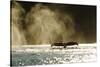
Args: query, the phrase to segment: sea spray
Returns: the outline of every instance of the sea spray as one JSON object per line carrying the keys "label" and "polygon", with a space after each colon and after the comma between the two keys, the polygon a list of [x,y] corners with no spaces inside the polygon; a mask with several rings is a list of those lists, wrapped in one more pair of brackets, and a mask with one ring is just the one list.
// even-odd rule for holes
{"label": "sea spray", "polygon": [[49,44],[57,42],[63,42],[65,43],[71,41],[75,41],[79,43],[84,42],[85,42],[84,35],[82,31],[81,32],[77,31],[76,32],[75,22],[73,16],[72,17],[69,13],[65,12],[62,12],[60,8],[55,8],[55,5],[53,8],[52,4],[47,5],[38,3],[32,6],[31,7],[30,11],[29,11],[25,13],[25,11],[27,10],[23,9],[22,5],[21,5],[17,2],[12,2],[11,11],[11,37],[12,45],[22,45],[26,44],[30,45],[41,44]]}
{"label": "sea spray", "polygon": [[14,2],[16,1],[12,2],[11,6],[12,4],[11,9],[11,39],[12,45],[21,45],[26,44],[26,39],[24,35],[23,27],[22,23],[24,22],[22,22],[23,18],[24,9],[16,2]]}
{"label": "sea spray", "polygon": [[72,17],[69,17],[71,16],[67,14],[65,15],[56,10],[51,10],[49,7],[42,4],[36,4],[34,8],[33,6],[32,8],[29,13],[28,13],[26,17],[27,29],[28,34],[27,35],[28,43],[31,44],[47,44],[57,42],[67,42],[72,40],[72,37],[75,33],[75,27]]}

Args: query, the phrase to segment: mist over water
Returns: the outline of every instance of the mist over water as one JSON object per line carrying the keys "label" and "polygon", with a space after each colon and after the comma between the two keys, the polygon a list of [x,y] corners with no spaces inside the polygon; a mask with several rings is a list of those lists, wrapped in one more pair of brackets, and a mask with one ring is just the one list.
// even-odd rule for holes
{"label": "mist over water", "polygon": [[[26,18],[27,24],[28,22],[27,31],[29,32],[28,34],[29,40],[28,38],[29,43],[31,40],[32,44],[47,44],[57,42],[66,42],[71,40],[72,39],[71,36],[75,34],[75,31],[73,19],[67,14],[65,15],[60,14],[58,11],[54,11],[49,8],[48,7],[41,4],[37,4],[37,6],[36,4],[34,8],[33,6],[30,12],[29,12]],[[29,24],[31,25],[28,25]],[[31,38],[33,39],[30,39]]]}
{"label": "mist over water", "polygon": [[49,44],[57,42],[63,42],[65,43],[71,41],[75,41],[79,43],[86,43],[86,36],[85,38],[84,33],[80,28],[79,31],[76,29],[77,24],[76,26],[76,24],[75,17],[69,13],[67,12],[63,12],[62,8],[58,8],[57,6],[53,6],[51,3],[51,5],[47,5],[40,3],[32,4],[34,5],[29,8],[31,9],[25,12],[24,6],[23,8],[22,5],[19,4],[21,3],[15,2],[13,4],[12,2],[11,13],[11,28],[12,32],[11,30],[12,38],[12,45],[22,45],[26,44],[30,45],[35,44],[33,45],[38,44]]}
{"label": "mist over water", "polygon": [[27,44],[26,37],[25,39],[24,31],[21,24],[22,24],[22,21],[23,17],[22,16],[24,12],[23,8],[17,3],[15,1],[13,5],[12,3],[11,14],[11,38],[12,42],[11,40],[13,46],[14,45],[18,45]]}
{"label": "mist over water", "polygon": [[[11,54],[10,65],[13,66],[23,66],[38,65],[57,64],[76,63],[96,62],[97,61],[96,56],[97,58],[96,49],[96,26],[95,10],[94,6],[93,8],[89,6],[75,6],[59,4],[42,3],[32,2],[16,1],[12,1],[11,4],[11,22],[10,20],[11,28],[11,46],[12,46],[11,50]],[[50,44],[59,42],[62,43],[62,42],[66,43],[71,41],[74,41],[78,43],[79,46],[75,45],[76,46],[67,46],[67,47],[63,49],[63,46],[58,47],[54,46],[52,48]]]}

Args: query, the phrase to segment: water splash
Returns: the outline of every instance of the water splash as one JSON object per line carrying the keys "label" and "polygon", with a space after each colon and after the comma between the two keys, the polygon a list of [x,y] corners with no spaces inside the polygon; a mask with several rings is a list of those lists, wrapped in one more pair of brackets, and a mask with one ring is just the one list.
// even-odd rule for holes
{"label": "water splash", "polygon": [[68,14],[67,13],[65,14],[62,13],[58,10],[57,9],[53,10],[49,7],[42,4],[36,4],[34,8],[33,6],[32,8],[29,13],[28,13],[26,17],[27,29],[28,33],[27,34],[28,43],[31,44],[47,44],[57,42],[63,42],[74,41],[74,39],[73,39],[75,36],[76,31],[75,30],[75,26],[73,18]]}
{"label": "water splash", "polygon": [[28,14],[25,14],[25,10],[23,8],[19,3],[14,1],[13,3],[12,1],[11,12],[11,27],[12,25],[11,30],[12,30],[11,32],[12,44],[15,45],[33,44],[50,44],[56,42],[66,42],[71,41],[84,42],[85,40],[83,34],[84,33],[76,32],[74,20],[72,16],[66,12],[66,13],[61,12],[59,8],[53,8],[53,6],[51,5],[48,6],[43,4],[37,4],[31,8],[31,10],[26,13]]}
{"label": "water splash", "polygon": [[12,2],[11,11],[11,33],[12,45],[19,45],[26,44],[26,40],[24,34],[24,32],[22,26],[23,15],[24,11],[22,7],[16,2],[14,2],[16,1]]}

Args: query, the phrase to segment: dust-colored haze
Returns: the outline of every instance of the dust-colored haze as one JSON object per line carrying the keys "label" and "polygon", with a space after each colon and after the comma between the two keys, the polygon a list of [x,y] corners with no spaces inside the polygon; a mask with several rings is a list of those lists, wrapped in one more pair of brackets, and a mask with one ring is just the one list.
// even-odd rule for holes
{"label": "dust-colored haze", "polygon": [[[30,45],[34,44],[32,45],[41,44],[49,44],[57,42],[63,42],[65,43],[71,41],[75,41],[79,43],[86,43],[91,42],[91,38],[88,39],[90,39],[89,42],[86,36],[86,34],[88,35],[90,35],[89,31],[88,34],[86,32],[88,31],[86,30],[85,32],[85,27],[83,26],[87,25],[86,28],[88,29],[89,22],[88,24],[83,23],[87,21],[84,21],[84,22],[80,20],[77,20],[80,22],[76,22],[76,19],[77,15],[76,17],[72,15],[71,13],[67,12],[67,7],[65,11],[64,12],[64,8],[60,7],[56,5],[56,6],[51,4],[47,5],[40,3],[31,4],[31,7],[24,4],[24,6],[26,6],[28,7],[27,8],[22,6],[22,4],[18,2],[14,2],[13,4],[12,2],[11,13],[12,14],[11,21],[11,28],[12,32],[11,30],[12,40],[11,38],[12,42],[12,45],[22,45],[26,44]],[[94,43],[95,39],[94,41],[95,36],[94,36],[93,41]],[[76,8],[76,13],[78,13],[77,10]],[[79,19],[81,16],[82,15],[79,15]],[[68,10],[69,12],[69,7]],[[26,14],[25,12],[26,10]],[[74,12],[73,10],[72,12]],[[79,27],[78,25],[79,23]],[[94,35],[94,33],[92,34]],[[65,5],[64,6],[65,8]],[[94,27],[93,28],[94,30]],[[92,30],[91,31],[92,33]]]}
{"label": "dust-colored haze", "polygon": [[34,8],[33,6],[30,12],[29,12],[26,18],[27,26],[28,35],[27,33],[28,42],[31,44],[48,44],[56,42],[63,42],[74,41],[78,41],[78,43],[81,39],[80,37],[80,40],[77,36],[77,39],[75,39],[72,37],[76,34],[75,27],[73,19],[70,15],[67,14],[65,15],[61,13],[57,10],[52,10],[48,7],[44,5],[40,4],[37,4],[37,6],[36,4]]}
{"label": "dust-colored haze", "polygon": [[16,2],[15,1],[12,5],[11,12],[11,39],[12,45],[20,45],[28,43],[26,41],[25,35],[24,37],[24,32],[22,28],[22,24],[21,26],[23,18],[22,16],[24,12],[23,8]]}

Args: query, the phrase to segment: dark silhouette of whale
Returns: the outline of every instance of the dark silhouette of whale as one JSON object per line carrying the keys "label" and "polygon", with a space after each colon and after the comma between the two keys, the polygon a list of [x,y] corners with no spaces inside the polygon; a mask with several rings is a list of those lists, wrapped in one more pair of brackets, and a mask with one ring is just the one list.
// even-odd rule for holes
{"label": "dark silhouette of whale", "polygon": [[78,47],[78,43],[76,42],[69,42],[65,43],[55,43],[51,44],[51,47],[56,46],[64,46],[65,49],[67,47],[65,46],[70,46],[77,45]]}

